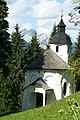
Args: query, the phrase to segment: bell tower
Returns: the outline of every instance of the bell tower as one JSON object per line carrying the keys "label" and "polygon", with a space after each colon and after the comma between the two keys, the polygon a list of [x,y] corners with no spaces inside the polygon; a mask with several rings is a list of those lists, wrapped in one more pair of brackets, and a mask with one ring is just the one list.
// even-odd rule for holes
{"label": "bell tower", "polygon": [[58,28],[58,32],[64,32],[65,34],[65,28],[66,26],[63,21],[62,16],[60,22],[57,26]]}
{"label": "bell tower", "polygon": [[52,36],[52,38],[49,42],[50,48],[63,60],[67,63],[68,63],[68,57],[70,53],[70,47],[72,43],[71,42],[70,38],[65,32],[65,28],[66,26],[63,21],[63,20],[62,16],[61,19],[58,25],[57,26],[57,33],[56,34]]}

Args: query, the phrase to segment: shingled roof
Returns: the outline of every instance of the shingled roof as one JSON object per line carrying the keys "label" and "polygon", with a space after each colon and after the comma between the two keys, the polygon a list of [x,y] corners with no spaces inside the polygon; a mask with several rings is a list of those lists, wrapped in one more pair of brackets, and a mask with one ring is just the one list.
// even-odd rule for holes
{"label": "shingled roof", "polygon": [[67,63],[66,63],[54,52],[49,48],[47,51],[45,51],[44,55],[40,57],[27,68],[30,69],[37,69],[50,70],[55,70],[68,69],[68,67],[69,67]]}
{"label": "shingled roof", "polygon": [[35,81],[33,81],[25,86],[24,89],[29,86],[32,85],[33,85],[39,88],[40,86],[40,88],[44,88],[46,90],[51,89],[42,78],[40,78],[36,79]]}
{"label": "shingled roof", "polygon": [[65,28],[66,26],[63,21],[62,16],[61,19],[58,25],[57,24],[58,29],[57,33],[54,35],[52,37],[49,42],[51,44],[67,44],[71,45],[72,43],[69,36],[65,33]]}
{"label": "shingled roof", "polygon": [[56,26],[59,27],[66,27],[66,26],[63,21],[62,16],[61,19],[58,25]]}
{"label": "shingled roof", "polygon": [[56,34],[52,36],[52,38],[49,43],[52,44],[72,44],[70,37],[65,33],[63,32],[57,32]]}
{"label": "shingled roof", "polygon": [[33,85],[37,86],[35,87],[40,87],[46,89],[44,90],[50,89],[50,88],[42,78],[39,78],[35,80],[32,84]]}

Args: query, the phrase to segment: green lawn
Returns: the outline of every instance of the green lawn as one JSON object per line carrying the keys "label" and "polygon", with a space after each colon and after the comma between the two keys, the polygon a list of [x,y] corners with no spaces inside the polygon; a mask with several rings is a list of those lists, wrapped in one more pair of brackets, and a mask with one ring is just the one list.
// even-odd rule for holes
{"label": "green lawn", "polygon": [[[80,92],[77,93],[71,96],[61,100],[54,102],[53,103],[48,105],[44,107],[37,108],[32,110],[29,110],[22,112],[17,113],[2,117],[0,117],[0,120],[66,120],[66,117],[65,119],[65,115],[64,117],[62,116],[61,115],[58,111],[61,109],[63,109],[67,111],[69,110],[69,108],[66,102],[66,99],[72,98],[71,99],[73,98],[78,101],[79,104],[80,102]],[[74,119],[70,116],[71,117],[67,119],[68,120],[72,120]],[[79,120],[80,120],[80,118],[78,119]]]}

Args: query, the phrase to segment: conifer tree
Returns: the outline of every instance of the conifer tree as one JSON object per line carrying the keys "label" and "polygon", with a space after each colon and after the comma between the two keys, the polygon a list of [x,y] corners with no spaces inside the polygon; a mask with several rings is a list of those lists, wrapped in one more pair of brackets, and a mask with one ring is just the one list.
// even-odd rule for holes
{"label": "conifer tree", "polygon": [[28,48],[27,54],[28,54],[27,58],[28,57],[27,61],[28,59],[28,65],[32,64],[30,63],[36,60],[42,53],[42,49],[40,47],[39,41],[38,40],[36,30],[34,34],[32,37],[30,45]]}
{"label": "conifer tree", "polygon": [[9,68],[8,66],[9,64],[8,65],[9,61],[8,63],[10,52],[11,54],[11,44],[9,40],[9,36],[8,29],[9,28],[8,21],[6,19],[8,16],[8,11],[7,2],[4,0],[0,0],[0,115],[4,113],[6,110],[5,101],[5,97],[4,99],[6,88],[5,90],[6,78],[8,76],[9,72]]}
{"label": "conifer tree", "polygon": [[56,28],[56,24],[54,22],[54,25],[52,29],[52,31],[50,35],[50,41],[52,37],[52,36],[56,34],[57,30]]}
{"label": "conifer tree", "polygon": [[6,99],[5,103],[7,107],[7,112],[16,112],[20,110],[21,110],[22,102],[22,97],[23,85],[25,77],[24,76],[24,56],[25,52],[24,45],[24,41],[19,30],[18,24],[16,24],[15,28],[15,32],[13,32],[11,37],[12,41],[11,43],[12,45],[12,54],[10,58],[10,64],[9,66],[10,70],[9,77],[8,75],[6,84],[5,99]]}
{"label": "conifer tree", "polygon": [[3,100],[4,102],[3,93],[3,81],[2,77],[3,77],[2,69],[0,69],[0,116],[2,114],[5,108],[3,104],[4,103]]}
{"label": "conifer tree", "polygon": [[79,32],[76,44],[75,51],[74,56],[75,54],[75,59],[80,58],[80,32]]}
{"label": "conifer tree", "polygon": [[8,23],[6,19],[6,18],[8,15],[8,9],[7,4],[5,0],[0,0],[0,68],[2,68],[5,75],[7,72],[6,68],[7,70],[6,64],[8,57],[8,56],[10,52],[10,47],[9,34],[7,31],[9,26],[8,27]]}
{"label": "conifer tree", "polygon": [[76,44],[75,50],[72,56],[71,57],[71,65],[73,69],[72,68],[73,72],[73,73],[75,77],[73,78],[75,78],[74,83],[75,88],[75,92],[78,91],[80,91],[80,31],[79,33]]}
{"label": "conifer tree", "polygon": [[80,32],[79,32],[77,40],[76,47],[74,55],[75,59],[74,57],[76,65],[76,66],[75,70],[76,68],[76,74],[75,78],[77,82],[75,83],[77,84],[76,87],[76,91],[80,91]]}

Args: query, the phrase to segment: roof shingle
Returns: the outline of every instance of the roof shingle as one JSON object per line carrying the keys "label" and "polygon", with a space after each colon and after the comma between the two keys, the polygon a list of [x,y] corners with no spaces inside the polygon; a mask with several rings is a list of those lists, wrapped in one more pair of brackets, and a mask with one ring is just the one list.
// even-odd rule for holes
{"label": "roof shingle", "polygon": [[68,67],[69,67],[67,63],[66,63],[54,52],[50,49],[46,50],[48,51],[45,51],[44,55],[40,57],[27,68],[30,69],[40,69],[51,70],[55,70],[68,69]]}
{"label": "roof shingle", "polygon": [[56,34],[52,36],[52,38],[49,43],[52,44],[70,44],[71,46],[72,43],[70,38],[66,33],[62,32],[57,32]]}

